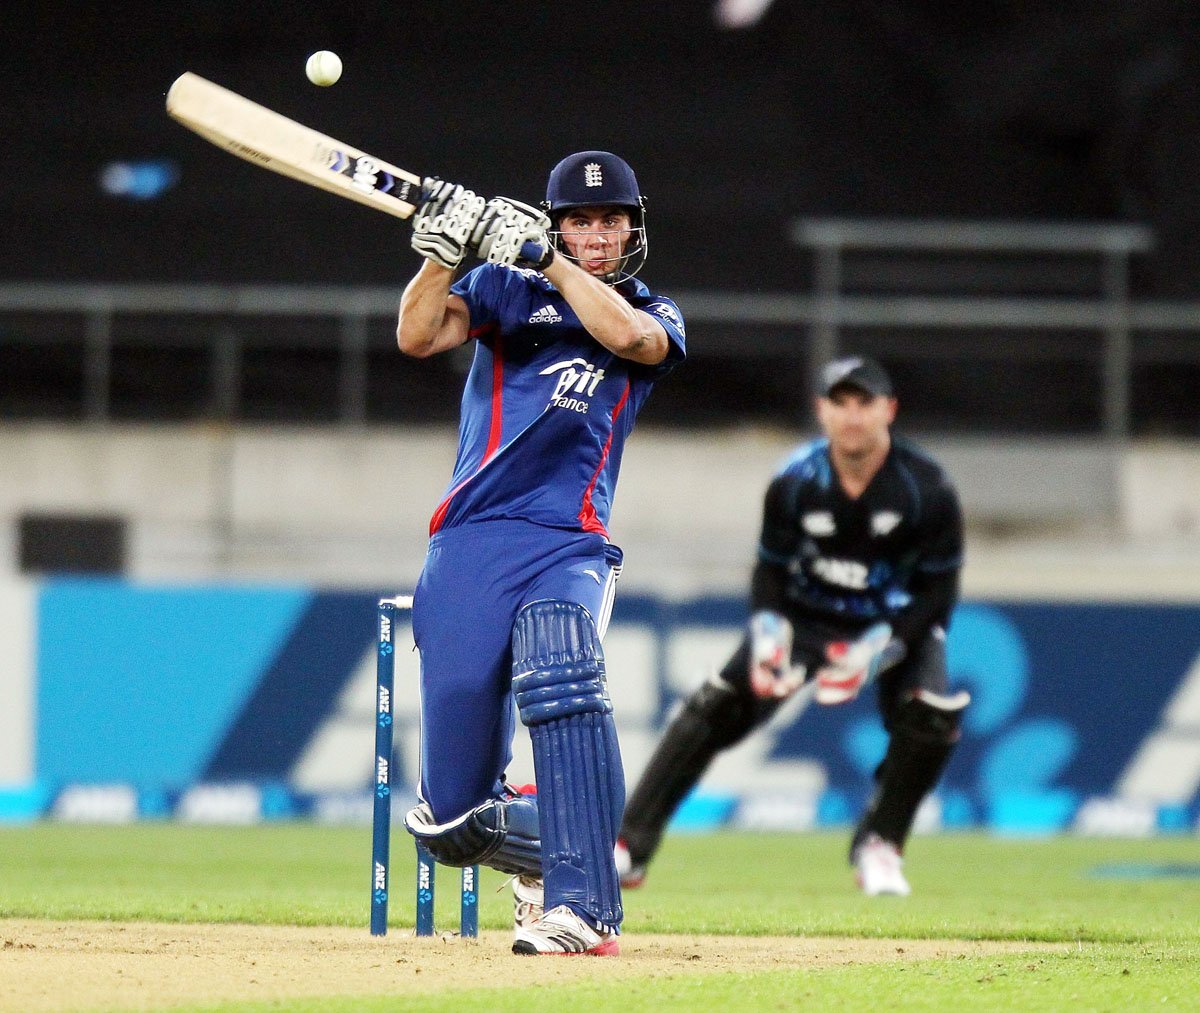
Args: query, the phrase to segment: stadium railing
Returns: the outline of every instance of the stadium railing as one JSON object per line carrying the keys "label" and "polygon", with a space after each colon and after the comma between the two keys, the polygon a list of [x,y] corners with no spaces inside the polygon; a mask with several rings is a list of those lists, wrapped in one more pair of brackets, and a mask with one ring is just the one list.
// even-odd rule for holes
{"label": "stadium railing", "polygon": [[[1141,226],[824,220],[795,221],[792,237],[812,255],[812,280],[794,292],[672,291],[687,313],[692,361],[678,379],[683,386],[738,382],[732,371],[704,370],[704,362],[747,362],[745,381],[788,370],[776,391],[802,390],[816,364],[844,347],[866,350],[903,367],[909,417],[926,430],[954,431],[977,410],[976,432],[987,432],[1045,400],[1028,375],[1036,371],[1051,395],[1079,378],[1077,403],[1044,420],[1029,414],[1029,428],[1121,440],[1139,432],[1197,434],[1191,394],[1200,375],[1200,303],[1138,301],[1130,297],[1131,263],[1152,246],[1152,234]],[[96,422],[133,418],[143,420],[300,421],[339,424],[398,421],[388,370],[405,369],[392,343],[398,288],[277,285],[7,283],[0,288],[0,419],[47,418]],[[982,405],[959,399],[959,415],[930,413],[927,390],[952,388],[960,375]],[[465,363],[456,359],[443,378],[447,397],[426,395],[435,409],[452,413]],[[777,412],[777,399],[741,396],[734,390],[726,399],[728,412]],[[705,400],[689,393],[690,413],[673,413],[685,426]],[[1013,404],[1007,385],[1013,380],[1030,388]],[[189,376],[157,384],[157,374]],[[271,384],[287,391],[271,403]]]}
{"label": "stadium railing", "polygon": [[[1111,223],[1039,223],[968,221],[821,219],[800,218],[793,223],[792,241],[814,252],[814,308],[808,349],[812,366],[836,354],[843,329],[856,326],[1056,329],[1073,327],[1102,335],[1102,432],[1108,438],[1123,439],[1130,434],[1130,393],[1134,327],[1164,326],[1163,311],[1136,310],[1130,303],[1130,261],[1135,255],[1149,253],[1155,244],[1151,230],[1142,225]],[[1185,314],[1191,327],[1200,318]]]}

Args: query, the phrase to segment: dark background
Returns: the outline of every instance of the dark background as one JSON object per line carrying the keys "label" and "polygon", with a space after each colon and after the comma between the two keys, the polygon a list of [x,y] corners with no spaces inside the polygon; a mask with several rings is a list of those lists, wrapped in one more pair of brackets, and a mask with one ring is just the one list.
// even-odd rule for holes
{"label": "dark background", "polygon": [[[0,16],[9,59],[0,66],[4,175],[0,279],[401,282],[413,264],[403,228],[385,217],[238,163],[166,118],[165,89],[182,70],[193,71],[405,168],[528,199],[541,197],[547,170],[563,153],[592,146],[617,150],[634,165],[651,208],[653,282],[658,286],[784,290],[807,286],[806,264],[787,238],[786,224],[798,214],[1136,221],[1153,225],[1160,247],[1136,272],[1139,293],[1190,296],[1200,287],[1200,129],[1197,118],[1200,9],[1181,0],[953,3],[912,0],[835,0],[820,4],[774,2],[758,25],[736,32],[716,27],[711,3],[356,3],[260,4],[217,0],[199,5],[11,3]],[[162,199],[142,204],[102,195],[96,174],[110,160],[165,157],[179,162],[183,178]],[[302,71],[307,54],[333,48],[346,63],[342,81],[328,90],[309,85]]]}
{"label": "dark background", "polygon": [[[402,286],[420,262],[408,245],[408,224],[236,160],[167,118],[165,90],[187,69],[404,168],[457,180],[481,192],[538,200],[549,168],[567,152],[594,147],[615,150],[633,164],[648,200],[651,253],[643,278],[660,292],[804,293],[812,288],[811,256],[789,240],[790,224],[801,216],[1139,222],[1154,229],[1155,250],[1133,258],[1131,284],[1136,299],[1195,299],[1200,291],[1200,5],[1181,0],[952,3],[933,0],[775,0],[758,23],[736,32],[718,27],[711,2],[263,4],[217,0],[196,5],[9,3],[0,13],[8,59],[1,63],[0,281],[293,283]],[[336,422],[337,337],[329,320],[194,321],[116,318],[110,411],[115,418]],[[1101,425],[1101,345],[1097,333],[866,331],[843,333],[843,346],[877,353],[898,376],[908,422],[931,429],[1090,433]],[[794,327],[745,326],[691,319],[689,362],[651,402],[646,418],[666,424],[805,419],[805,334]],[[0,323],[0,417],[83,417],[86,321],[68,314],[58,321],[10,316]],[[1131,399],[1135,433],[1200,433],[1194,405],[1200,370],[1190,333],[1135,336]],[[451,420],[463,364],[410,364],[395,354],[390,320],[372,319],[368,421]],[[97,180],[109,162],[163,159],[179,171],[176,183],[153,201],[107,195]],[[222,367],[209,333],[227,324],[239,330],[239,403],[214,410],[212,376]],[[1035,266],[1024,276],[1034,295],[1093,296],[1096,266]],[[315,88],[303,76],[306,56],[321,47],[339,52],[346,71],[333,88]]]}

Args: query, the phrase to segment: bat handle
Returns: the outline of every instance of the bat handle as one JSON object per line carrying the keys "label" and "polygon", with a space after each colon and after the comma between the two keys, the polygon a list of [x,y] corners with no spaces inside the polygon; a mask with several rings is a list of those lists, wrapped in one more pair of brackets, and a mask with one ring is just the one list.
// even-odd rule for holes
{"label": "bat handle", "polygon": [[521,248],[521,259],[531,265],[542,265],[542,262],[549,250],[548,246],[541,243],[530,241],[526,241]]}

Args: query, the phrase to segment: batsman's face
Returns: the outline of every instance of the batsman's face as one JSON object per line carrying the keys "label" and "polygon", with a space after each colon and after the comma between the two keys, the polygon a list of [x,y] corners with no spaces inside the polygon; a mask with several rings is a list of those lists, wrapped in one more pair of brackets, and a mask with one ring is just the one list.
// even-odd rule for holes
{"label": "batsman's face", "polygon": [[818,419],[834,450],[845,457],[869,456],[890,442],[889,429],[896,416],[898,403],[895,398],[871,394],[853,387],[844,387],[833,391],[828,397],[820,397],[817,401]]}
{"label": "batsman's face", "polygon": [[623,209],[610,207],[584,207],[567,211],[559,222],[560,235],[567,254],[592,276],[603,276],[617,269],[632,232],[632,223],[629,213]]}

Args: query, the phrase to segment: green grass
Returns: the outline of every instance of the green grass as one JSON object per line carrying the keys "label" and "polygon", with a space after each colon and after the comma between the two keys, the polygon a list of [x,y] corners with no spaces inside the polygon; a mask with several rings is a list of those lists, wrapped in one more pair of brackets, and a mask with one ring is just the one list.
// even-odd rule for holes
{"label": "green grass", "polygon": [[[1200,878],[1125,878],[1095,875],[1101,867],[1200,864],[1200,845],[1194,836],[1140,841],[1061,837],[1017,841],[969,834],[914,838],[905,863],[915,892],[909,899],[867,899],[855,892],[845,859],[846,835],[725,834],[669,837],[644,889],[626,894],[626,932],[743,934],[1026,941],[1070,944],[1059,951],[920,962],[769,971],[751,975],[703,974],[541,989],[538,1000],[635,1009],[776,1009],[809,1005],[848,1009],[914,1008],[1098,1009],[1197,1008],[1194,981],[1200,961]],[[250,828],[189,827],[167,824],[103,827],[39,824],[0,830],[0,917],[363,926],[366,932],[370,846],[369,829],[285,824]],[[423,1010],[528,1009],[529,998],[506,982],[421,1003]],[[392,926],[412,925],[412,857],[407,836],[394,835]],[[480,926],[499,930],[511,926],[511,902],[500,874],[483,870]],[[213,1009],[380,1010],[395,1006],[329,998],[318,1003],[224,1006]],[[448,928],[453,920],[454,872],[442,869],[439,919]]]}
{"label": "green grass", "polygon": [[[618,1003],[623,1013],[679,1011],[846,1010],[880,1011],[898,1009],[952,1011],[998,1009],[1055,1013],[1065,1011],[1193,1010],[1197,1008],[1195,955],[1151,953],[1135,954],[1081,952],[1077,954],[1023,956],[829,968],[806,971],[771,971],[754,974],[691,975],[622,982],[616,987],[597,984],[539,988],[532,1008],[547,1009],[550,997],[557,1007],[575,1010],[610,1010]],[[528,1013],[532,1005],[529,992],[511,985],[421,998],[421,1013],[462,1013],[467,1010],[485,1010],[489,1013]],[[196,1013],[245,1013],[285,1009],[290,1013],[380,1013],[408,1007],[390,999],[357,998],[306,1002],[195,1006]]]}

